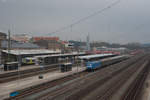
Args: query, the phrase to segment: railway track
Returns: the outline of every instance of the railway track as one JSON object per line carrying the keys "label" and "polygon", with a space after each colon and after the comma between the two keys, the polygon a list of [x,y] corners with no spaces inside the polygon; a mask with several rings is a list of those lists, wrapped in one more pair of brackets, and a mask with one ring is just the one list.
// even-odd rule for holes
{"label": "railway track", "polygon": [[[17,78],[21,79],[33,76],[46,73],[54,71],[59,70],[59,65],[61,64],[54,64],[52,65],[48,65],[43,68],[37,68],[31,69],[20,71],[19,70],[14,72],[7,73],[3,74],[0,75],[0,83],[4,83],[12,81],[19,79]],[[76,65],[75,63],[74,66]]]}
{"label": "railway track", "polygon": [[[128,79],[137,68],[138,67],[134,67],[136,66],[140,63],[141,65],[143,61],[142,61],[138,63],[135,63],[127,67],[122,70],[117,71],[115,74],[111,74],[111,76],[109,76],[103,79],[99,80],[95,78],[92,83],[86,86],[80,86],[80,87],[77,91],[77,89],[72,90],[74,91],[69,91],[68,95],[69,94],[73,94],[68,96],[67,95],[67,94],[63,96],[64,95],[60,96],[58,95],[54,98],[50,98],[51,97],[50,95],[47,97],[50,97],[47,99],[52,100],[61,100],[59,99],[64,100],[83,100],[81,99],[86,100],[110,100],[110,99],[112,95],[115,91],[118,88]],[[41,100],[45,100],[48,98],[43,98],[45,99],[39,99]],[[59,96],[60,98],[56,97]],[[64,92],[63,94],[65,94]],[[95,81],[96,80],[98,81]],[[95,91],[96,90],[98,91]],[[61,99],[62,98],[64,99]]]}
{"label": "railway track", "polygon": [[31,95],[31,94],[39,92],[48,88],[51,88],[59,84],[64,84],[62,83],[67,82],[73,79],[74,78],[80,77],[81,76],[85,76],[83,75],[90,73],[85,71],[83,72],[81,72],[77,74],[70,75],[60,79],[58,79],[48,82],[41,84],[31,87],[27,88],[23,90],[18,90],[17,92],[21,93],[18,95],[19,96],[9,98],[5,100],[11,100],[15,99],[16,100],[17,99],[18,100],[27,96]]}
{"label": "railway track", "polygon": [[[142,67],[144,68],[140,68],[142,64],[142,62],[140,63],[138,63],[128,69],[122,73],[118,76],[113,79],[111,80],[113,81],[108,81],[111,83],[110,88],[108,85],[107,88],[106,87],[104,91],[103,89],[103,93],[96,98],[95,100],[111,100],[113,96],[113,95],[116,91],[117,90],[120,88],[121,88],[121,87],[124,83],[128,81],[128,80],[134,73],[140,69],[140,70],[145,68],[145,66]],[[126,100],[134,100],[132,99],[125,99]],[[124,100],[124,99],[120,99],[120,100]],[[124,93],[125,95],[127,94],[125,93]]]}
{"label": "railway track", "polygon": [[22,74],[21,75],[18,71],[18,75],[14,75],[7,77],[0,78],[0,83],[4,83],[8,82],[13,81],[19,78],[20,79],[26,78],[29,77],[40,74],[45,73],[51,72],[59,69],[60,68],[52,68],[45,70],[41,70],[37,71],[29,72]]}
{"label": "railway track", "polygon": [[[143,76],[146,77],[146,74],[145,72],[147,72],[149,71],[147,66],[143,65],[143,63],[146,59],[146,58],[142,60],[144,61],[139,61],[139,62],[131,66],[126,69],[124,70],[126,71],[121,72],[117,75],[116,75],[111,79],[108,81],[109,80],[104,80],[103,83],[106,83],[100,86],[98,82],[95,82],[95,84],[93,84],[88,87],[87,87],[72,95],[68,98],[60,99],[63,100],[71,100],[69,99],[74,100],[112,100],[112,98],[113,94],[126,82],[127,82],[128,79],[138,70],[140,70],[140,74],[139,72],[140,77],[136,78],[139,81],[135,81],[135,84],[132,84],[132,88],[130,87],[129,86],[129,91],[123,94],[125,94],[125,96],[125,97],[121,99],[113,99],[114,100],[137,100],[137,94],[139,94],[139,93],[145,78],[141,77]],[[146,61],[144,64],[148,65]],[[142,83],[140,84],[140,86],[138,82]],[[145,74],[143,74],[144,72]],[[143,81],[141,81],[142,79]],[[45,100],[44,98],[43,100]],[[53,100],[55,100],[54,98]],[[92,89],[89,89],[90,88]],[[126,94],[127,93],[127,96]]]}
{"label": "railway track", "polygon": [[141,100],[139,98],[141,97],[139,96],[141,92],[143,85],[150,70],[149,66],[150,64],[150,60],[149,62],[145,68],[143,68],[143,69],[138,75],[133,82],[129,87],[122,99],[123,100]]}
{"label": "railway track", "polygon": [[3,83],[12,81],[17,79],[20,78],[20,79],[33,76],[36,75],[44,73],[47,73],[58,69],[57,65],[53,65],[55,66],[47,66],[45,69],[39,68],[29,70],[19,71],[14,72],[2,75],[1,75],[0,79],[0,83]]}
{"label": "railway track", "polygon": [[[106,81],[107,81],[118,74],[126,69],[130,66],[134,64],[138,61],[139,61],[142,56],[138,57],[136,57],[133,59],[128,60],[111,66],[109,67],[104,68],[93,73],[90,73],[86,72],[80,73],[76,75],[69,76],[59,80],[57,80],[43,84],[39,85],[41,86],[31,87],[19,93],[21,94],[17,96],[12,98],[7,99],[7,100],[16,99],[18,100],[23,99],[27,99],[25,100],[31,99],[33,100],[38,99],[43,100],[47,99],[51,100],[60,99],[62,100],[64,97],[64,99],[73,97],[75,97],[70,100],[77,100],[81,97],[84,97],[83,95],[86,95],[87,91],[89,91],[85,89],[89,89],[91,92],[94,88],[98,88],[97,87],[97,85],[93,88],[93,87],[90,89],[86,87],[94,84],[102,85]],[[79,96],[80,92],[78,91],[82,91],[82,96],[80,94]],[[87,82],[88,82],[88,85],[84,84]],[[105,77],[100,77],[100,76],[104,76]],[[93,80],[97,80],[96,82]],[[120,66],[121,65],[123,66]],[[86,94],[83,94],[84,93]],[[76,98],[77,97],[79,98]]]}

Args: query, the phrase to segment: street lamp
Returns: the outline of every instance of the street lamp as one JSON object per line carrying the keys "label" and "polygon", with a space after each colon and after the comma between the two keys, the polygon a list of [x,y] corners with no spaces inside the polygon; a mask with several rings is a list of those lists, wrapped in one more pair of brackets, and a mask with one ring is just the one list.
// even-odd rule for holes
{"label": "street lamp", "polygon": [[[40,58],[42,59],[39,61],[40,68],[44,71],[44,58]],[[39,76],[39,79],[43,79],[43,77],[42,72]]]}

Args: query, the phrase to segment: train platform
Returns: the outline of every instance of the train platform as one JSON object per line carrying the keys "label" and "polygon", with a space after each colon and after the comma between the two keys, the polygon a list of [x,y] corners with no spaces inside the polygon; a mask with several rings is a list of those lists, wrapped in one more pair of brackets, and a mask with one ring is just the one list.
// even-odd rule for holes
{"label": "train platform", "polygon": [[[21,71],[22,70],[26,70],[30,69],[39,68],[41,66],[35,65],[30,65],[26,66],[22,66],[18,69]],[[4,71],[4,68],[3,70],[1,65],[0,74],[15,72],[19,70],[15,69],[17,70]]]}
{"label": "train platform", "polygon": [[[40,66],[38,65],[25,65],[27,66],[22,66],[18,69],[16,70],[4,71],[2,67],[0,69],[0,75],[14,72],[18,72],[18,70],[21,71],[33,69],[40,68]],[[53,64],[51,65],[46,65],[49,66],[53,66],[58,64]]]}
{"label": "train platform", "polygon": [[46,82],[61,78],[75,73],[81,72],[85,70],[85,67],[83,67],[79,66],[81,67],[76,68],[78,67],[73,67],[72,70],[73,71],[65,72],[56,71],[44,74],[43,75],[43,79],[39,79],[38,77],[39,75],[34,76],[32,77],[21,79],[20,80],[18,75],[18,80],[9,82],[8,83],[4,83],[0,84],[0,95],[1,99],[4,99],[10,96],[8,95],[12,92],[17,91],[15,90],[20,90],[28,87],[40,84]]}

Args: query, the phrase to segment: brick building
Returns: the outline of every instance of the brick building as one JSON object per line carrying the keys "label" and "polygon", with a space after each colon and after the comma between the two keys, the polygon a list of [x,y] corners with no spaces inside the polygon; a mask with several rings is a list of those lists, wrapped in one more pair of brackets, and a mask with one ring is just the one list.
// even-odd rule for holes
{"label": "brick building", "polygon": [[59,41],[59,37],[44,37],[40,36],[42,37],[33,37],[32,40],[34,42],[40,41],[40,40],[53,41]]}
{"label": "brick building", "polygon": [[61,42],[58,37],[33,37],[32,39],[33,43],[37,44],[38,45],[43,48],[51,50],[62,50],[60,49],[64,48],[64,46]]}

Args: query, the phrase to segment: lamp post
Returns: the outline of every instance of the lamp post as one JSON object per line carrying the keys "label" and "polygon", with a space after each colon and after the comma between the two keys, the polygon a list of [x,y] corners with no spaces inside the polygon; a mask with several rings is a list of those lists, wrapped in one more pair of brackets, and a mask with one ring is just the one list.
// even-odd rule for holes
{"label": "lamp post", "polygon": [[77,74],[79,70],[79,48],[77,48]]}
{"label": "lamp post", "polygon": [[17,56],[18,60],[18,69],[17,67],[18,71],[18,83],[19,85],[20,77],[20,73],[19,68],[20,70],[22,60],[21,55],[19,49],[18,51],[18,58]]}
{"label": "lamp post", "polygon": [[[44,59],[42,57],[42,61],[41,59],[39,66],[40,65],[41,68],[44,72]],[[39,76],[39,79],[43,79],[43,77],[42,72]]]}

